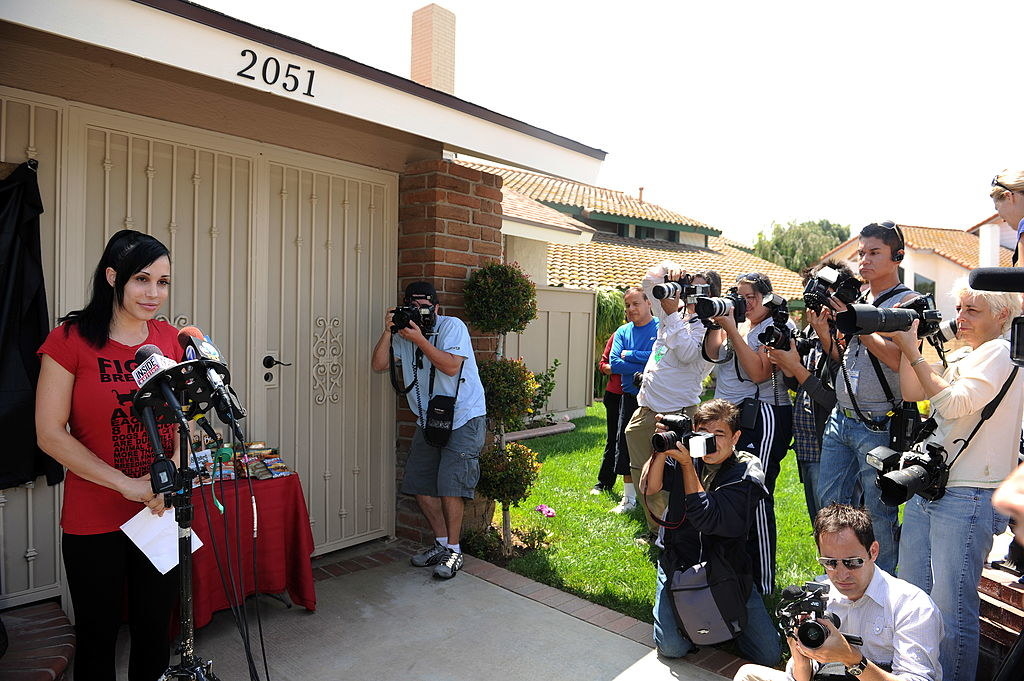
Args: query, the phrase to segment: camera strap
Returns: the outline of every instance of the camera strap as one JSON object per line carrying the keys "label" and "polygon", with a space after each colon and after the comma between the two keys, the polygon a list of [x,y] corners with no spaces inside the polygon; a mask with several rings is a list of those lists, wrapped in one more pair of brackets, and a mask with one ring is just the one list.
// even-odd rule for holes
{"label": "camera strap", "polygon": [[962,442],[961,448],[953,458],[947,465],[950,469],[956,460],[965,450],[984,422],[992,416],[1007,392],[1018,372],[1019,367],[1014,365],[1008,377],[1002,386],[997,396],[984,407],[982,411],[980,420],[966,439],[960,439],[954,440],[954,443]]}
{"label": "camera strap", "polygon": [[[391,383],[395,391],[402,395],[408,394],[418,382],[418,375],[415,367],[413,371],[413,379],[407,386],[403,386],[403,382],[398,377],[393,345],[389,344],[389,375]],[[415,358],[417,368],[422,366],[422,351],[417,347]]]}

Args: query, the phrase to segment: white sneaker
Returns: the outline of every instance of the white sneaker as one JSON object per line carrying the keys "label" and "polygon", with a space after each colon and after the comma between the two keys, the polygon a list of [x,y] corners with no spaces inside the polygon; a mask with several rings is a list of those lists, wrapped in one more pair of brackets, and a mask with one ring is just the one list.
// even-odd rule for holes
{"label": "white sneaker", "polygon": [[628,513],[636,507],[636,500],[627,497],[623,497],[619,504],[610,510],[611,513],[620,514]]}

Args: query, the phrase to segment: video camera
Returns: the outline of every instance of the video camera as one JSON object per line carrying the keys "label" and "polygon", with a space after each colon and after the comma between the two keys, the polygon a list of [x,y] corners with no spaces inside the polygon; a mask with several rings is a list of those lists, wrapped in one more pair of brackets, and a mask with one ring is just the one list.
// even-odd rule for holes
{"label": "video camera", "polygon": [[803,298],[806,308],[820,313],[821,309],[829,305],[828,301],[833,296],[848,306],[858,299],[862,282],[852,275],[844,274],[833,268],[825,266],[820,269],[808,280],[803,293]]}
{"label": "video camera", "polygon": [[914,320],[920,320],[917,334],[919,338],[928,338],[939,332],[942,319],[941,312],[935,308],[934,300],[930,294],[918,296],[896,308],[881,308],[868,304],[850,304],[845,311],[836,314],[836,325],[838,330],[848,336],[883,332],[904,331],[910,328]]}
{"label": "video camera", "polygon": [[898,506],[906,502],[916,494],[927,500],[936,501],[944,495],[949,475],[949,467],[945,460],[946,449],[939,444],[924,441],[935,432],[936,422],[932,419],[927,419],[916,434],[917,442],[907,451],[902,452],[883,446],[872,449],[866,456],[866,462],[878,471],[875,482],[881,492],[880,499],[885,505]]}
{"label": "video camera", "polygon": [[652,438],[652,447],[657,452],[664,452],[674,447],[681,442],[693,458],[702,458],[717,451],[715,437],[712,433],[694,432],[691,419],[684,415],[670,415],[661,416],[661,421],[669,430],[662,432],[655,432]]}
{"label": "video camera", "polygon": [[723,297],[714,297],[698,296],[695,301],[695,312],[698,318],[705,321],[715,318],[731,314],[738,325],[746,319],[746,301],[738,292],[738,287],[733,286]]}
{"label": "video camera", "polygon": [[[796,629],[795,637],[805,648],[815,649],[821,646],[829,635],[829,630],[818,620],[828,618],[838,630],[841,624],[839,616],[832,612],[826,610],[826,596],[830,588],[828,584],[813,582],[806,582],[803,588],[793,585],[786,587],[782,592],[776,612],[780,628],[787,637],[794,637],[793,630]],[[851,645],[863,645],[862,639],[854,635],[842,634]]]}
{"label": "video camera", "polygon": [[403,329],[410,328],[410,322],[417,323],[424,335],[430,335],[436,322],[436,314],[433,306],[421,306],[414,304],[408,304],[390,310],[392,317],[391,333],[394,334]]}
{"label": "video camera", "polygon": [[687,304],[693,304],[698,296],[709,296],[711,291],[710,284],[692,284],[693,275],[685,274],[675,281],[670,281],[666,275],[665,283],[656,285],[652,289],[653,298],[660,300],[666,298],[680,298]]}

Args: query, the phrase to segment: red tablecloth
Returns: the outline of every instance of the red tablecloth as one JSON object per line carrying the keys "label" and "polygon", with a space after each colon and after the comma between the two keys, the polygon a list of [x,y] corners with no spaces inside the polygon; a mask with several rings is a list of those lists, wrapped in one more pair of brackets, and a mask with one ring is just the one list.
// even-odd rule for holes
{"label": "red tablecloth", "polygon": [[[216,484],[216,493],[225,509],[223,517],[216,509],[211,497],[210,484],[195,489],[193,494],[194,514],[193,530],[205,544],[193,555],[193,587],[195,628],[205,626],[216,612],[238,603],[238,596],[227,597],[223,588],[214,547],[226,571],[228,551],[238,593],[249,595],[257,592],[274,594],[287,591],[293,603],[315,611],[316,599],[311,564],[313,539],[299,477],[294,475],[251,483],[256,502],[258,535],[256,541],[258,585],[253,584],[252,504],[246,479]],[[227,543],[225,539],[224,518],[227,518]],[[209,514],[209,525],[204,510],[204,502]]]}

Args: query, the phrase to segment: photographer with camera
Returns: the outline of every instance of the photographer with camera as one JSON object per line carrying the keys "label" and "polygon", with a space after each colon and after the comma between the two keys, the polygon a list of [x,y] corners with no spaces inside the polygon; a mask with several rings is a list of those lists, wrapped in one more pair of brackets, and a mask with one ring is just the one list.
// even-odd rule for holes
{"label": "photographer with camera", "polygon": [[[837,618],[839,629],[829,616],[815,619],[824,629],[824,639],[817,635],[810,640],[795,628],[788,629],[786,639],[792,656],[785,672],[756,665],[745,665],[734,675],[734,681],[809,681],[813,679],[839,679],[853,676],[866,680],[936,681],[943,678],[939,669],[937,651],[942,635],[942,622],[932,601],[921,589],[884,571],[876,564],[880,546],[874,538],[871,518],[865,510],[839,504],[832,504],[819,511],[814,523],[814,536],[819,555],[818,561],[825,570],[827,591],[823,608]],[[860,638],[862,645],[850,644],[848,637]]]}
{"label": "photographer with camera", "polygon": [[945,633],[939,652],[945,680],[966,681],[975,679],[979,640],[978,622],[980,602],[977,590],[985,560],[993,544],[993,535],[1005,531],[1008,519],[992,509],[992,492],[1016,468],[1021,416],[1024,406],[1024,375],[1018,376],[1010,357],[1009,342],[1002,337],[1010,328],[1011,319],[1021,307],[1021,294],[973,290],[964,279],[955,284],[957,335],[971,350],[950,356],[949,367],[941,374],[925,361],[919,350],[918,320],[907,330],[889,334],[901,351],[900,384],[905,401],[929,400],[935,425],[934,433],[918,447],[931,455],[924,465],[911,468],[905,455],[898,480],[910,494],[916,493],[906,503],[899,556],[899,575],[931,595],[942,614]]}
{"label": "photographer with camera", "polygon": [[613,336],[612,347],[609,358],[612,373],[620,375],[622,392],[617,429],[618,437],[615,472],[623,476],[624,485],[622,499],[610,512],[620,514],[629,512],[636,507],[636,492],[626,436],[626,428],[637,408],[638,383],[634,378],[642,372],[649,358],[658,333],[659,320],[653,316],[651,300],[639,285],[627,289],[624,295],[627,323],[619,327]]}
{"label": "photographer with camera", "polygon": [[[796,392],[793,413],[793,439],[799,477],[804,487],[806,505],[812,524],[819,508],[817,496],[822,437],[828,417],[836,403],[835,382],[842,350],[834,329],[834,312],[828,304],[838,282],[856,282],[852,272],[846,264],[836,261],[827,261],[804,272],[805,298],[805,314],[808,324],[787,350],[773,349],[770,353],[770,361],[784,372],[786,387]],[[818,275],[823,273],[836,274],[830,279]],[[848,289],[860,288],[854,283]]]}
{"label": "photographer with camera", "polygon": [[371,365],[374,371],[391,370],[394,384],[396,363],[400,363],[405,383],[395,389],[406,394],[409,406],[417,418],[417,426],[411,443],[401,488],[402,493],[414,496],[435,535],[435,544],[410,559],[416,567],[435,565],[434,576],[444,579],[452,578],[463,566],[460,538],[465,499],[472,499],[479,476],[479,456],[484,444],[486,412],[484,394],[468,329],[458,318],[437,314],[438,300],[436,291],[431,283],[420,281],[406,286],[403,307],[390,310],[385,317],[385,328],[372,353]]}
{"label": "photographer with camera", "polygon": [[[651,308],[659,321],[656,339],[644,369],[637,397],[637,407],[625,427],[625,436],[629,452],[629,462],[632,475],[638,476],[651,455],[651,438],[655,430],[655,415],[660,414],[693,414],[699,404],[704,379],[710,372],[712,365],[701,357],[701,346],[705,333],[705,326],[693,312],[695,295],[719,296],[721,284],[719,275],[713,271],[689,274],[676,262],[665,261],[650,268],[642,282],[642,288],[649,299],[658,300]],[[661,518],[667,502],[663,494],[657,492],[646,499],[645,511],[649,532],[646,541],[652,541],[659,530],[655,518]]]}
{"label": "photographer with camera", "polygon": [[[739,408],[742,433],[738,448],[751,452],[761,460],[769,496],[760,502],[749,553],[755,558],[755,585],[762,594],[770,594],[774,589],[776,529],[773,494],[782,459],[787,453],[792,437],[792,405],[781,374],[769,361],[768,335],[792,336],[796,326],[789,320],[785,300],[773,293],[772,284],[766,275],[754,272],[738,277],[730,310],[710,320],[724,329],[725,342],[721,342],[721,334],[709,337],[706,349],[708,357],[717,357],[715,398],[728,400]],[[745,326],[739,328],[735,309],[745,307]],[[698,302],[698,314],[704,301]]]}
{"label": "photographer with camera", "polygon": [[[818,506],[823,507],[833,502],[852,504],[858,480],[874,524],[874,532],[880,547],[878,563],[887,572],[895,572],[898,548],[898,510],[882,503],[875,482],[875,470],[867,463],[866,456],[873,448],[889,444],[891,417],[899,411],[899,348],[890,340],[876,333],[857,333],[848,339],[836,383],[837,403],[830,416],[823,435],[819,468]],[[878,315],[917,295],[899,281],[899,268],[904,256],[905,245],[901,230],[891,220],[864,226],[859,235],[858,266],[859,277],[868,284],[871,303]],[[836,315],[838,323],[847,309]],[[840,309],[844,305],[833,302]]]}
{"label": "photographer with camera", "polygon": [[[671,658],[681,657],[695,649],[694,639],[703,644],[711,622],[724,620],[730,630],[709,642],[713,643],[735,638],[740,653],[748,659],[770,666],[779,661],[779,638],[758,591],[753,587],[751,559],[745,548],[759,501],[767,496],[761,464],[752,454],[735,449],[740,436],[738,408],[724,400],[713,399],[700,405],[691,420],[684,416],[659,416],[654,453],[645,466],[640,482],[642,491],[665,490],[668,494],[668,504],[657,544],[663,549],[657,563],[657,588],[654,605],[654,638],[660,656]],[[707,585],[700,593],[712,592],[705,608],[687,599],[697,595],[693,590],[674,590],[689,573],[706,568]],[[726,591],[715,591],[718,584]]]}

